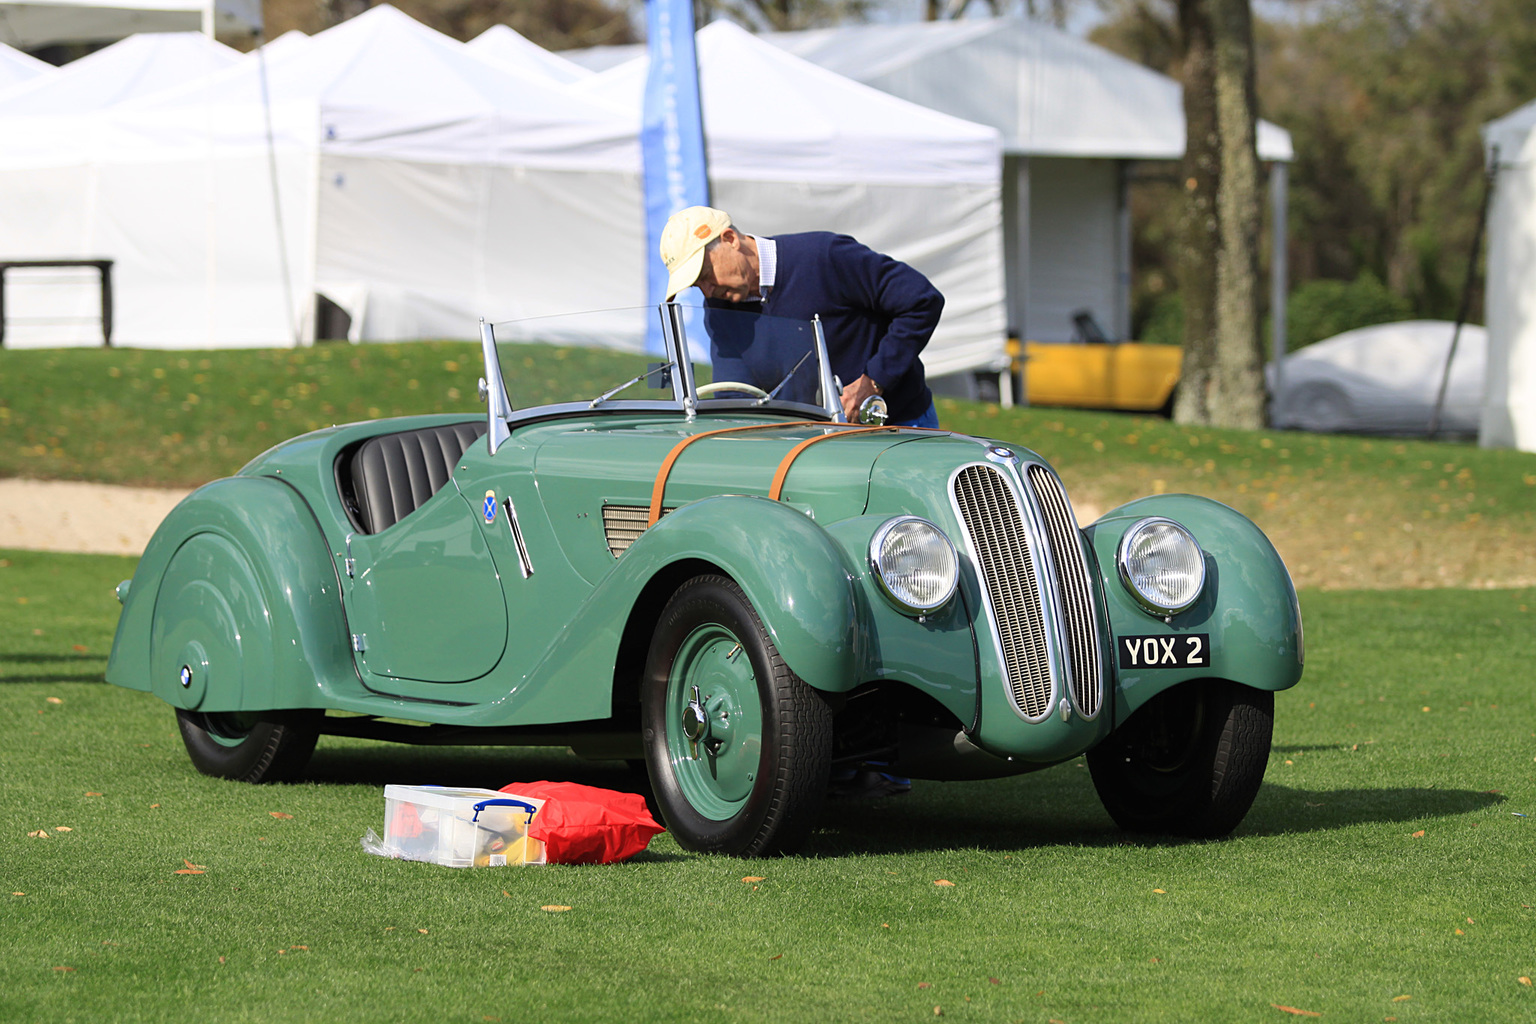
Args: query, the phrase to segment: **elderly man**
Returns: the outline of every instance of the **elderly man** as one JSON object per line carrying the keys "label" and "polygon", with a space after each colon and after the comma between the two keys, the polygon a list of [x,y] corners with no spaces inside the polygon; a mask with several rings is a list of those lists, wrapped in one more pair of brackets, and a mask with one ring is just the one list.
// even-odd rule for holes
{"label": "elderly man", "polygon": [[724,211],[696,205],[672,215],[664,229],[659,250],[669,272],[668,299],[697,284],[710,307],[747,306],[768,315],[803,320],[821,316],[834,373],[845,383],[840,397],[845,414],[852,421],[861,403],[873,394],[885,397],[892,425],[938,427],[938,421],[919,355],[939,321],[944,298],[921,273],[848,237],[830,232],[808,232],[766,237],[740,233]]}

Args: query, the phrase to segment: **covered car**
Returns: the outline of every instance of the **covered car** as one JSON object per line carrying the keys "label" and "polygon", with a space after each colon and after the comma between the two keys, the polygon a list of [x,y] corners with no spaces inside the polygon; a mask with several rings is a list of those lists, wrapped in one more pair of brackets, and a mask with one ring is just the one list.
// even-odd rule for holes
{"label": "covered car", "polygon": [[[1265,368],[1271,399],[1272,426],[1309,431],[1415,435],[1427,433],[1450,352],[1455,324],[1449,321],[1416,320],[1374,325],[1345,332],[1306,347],[1284,358],[1278,372],[1275,362]],[[1439,426],[1442,434],[1473,436],[1478,432],[1485,386],[1487,333],[1483,326],[1463,324],[1451,370]]]}
{"label": "covered car", "polygon": [[[820,325],[716,309],[690,322],[680,306],[482,327],[484,416],[430,415],[348,424],[301,435],[260,455],[233,477],[200,487],[168,516],[118,596],[125,602],[106,676],[111,683],[150,692],[173,706],[193,764],[204,773],[253,782],[300,777],[320,734],[427,743],[564,745],[587,757],[643,760],[661,815],[684,848],[744,855],[791,852],[814,830],[833,768],[874,765],[921,779],[982,779],[1038,770],[1086,755],[1100,796],[1126,829],[1194,836],[1226,835],[1244,817],[1260,786],[1269,753],[1274,693],[1299,681],[1304,651],[1296,592],[1276,550],[1252,523],[1228,507],[1193,495],[1159,495],[1130,502],[1080,530],[1063,484],[1044,459],[1020,445],[946,431],[884,426],[877,407],[846,424]],[[612,389],[563,404],[513,408],[523,354],[506,343],[636,328],[659,320],[665,353],[638,355]]]}

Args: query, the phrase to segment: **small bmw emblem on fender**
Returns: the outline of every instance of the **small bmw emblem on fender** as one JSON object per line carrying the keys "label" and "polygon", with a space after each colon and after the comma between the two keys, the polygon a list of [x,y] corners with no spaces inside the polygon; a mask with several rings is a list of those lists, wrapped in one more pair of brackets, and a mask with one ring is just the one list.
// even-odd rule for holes
{"label": "small bmw emblem on fender", "polygon": [[1121,669],[1205,667],[1210,666],[1210,635],[1205,633],[1166,636],[1122,636],[1117,638],[1118,664]]}
{"label": "small bmw emblem on fender", "polygon": [[489,524],[493,523],[496,517],[497,511],[496,495],[494,490],[488,490],[485,494],[483,506],[483,513],[485,522]]}

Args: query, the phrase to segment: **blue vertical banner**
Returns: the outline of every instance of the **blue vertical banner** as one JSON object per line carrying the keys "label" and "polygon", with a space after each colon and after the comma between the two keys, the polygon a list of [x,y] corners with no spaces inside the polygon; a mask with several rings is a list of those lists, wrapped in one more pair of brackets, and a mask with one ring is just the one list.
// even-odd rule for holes
{"label": "blue vertical banner", "polygon": [[[651,305],[664,301],[668,275],[659,255],[662,230],[671,214],[693,205],[709,205],[709,190],[699,90],[692,0],[647,0],[649,70],[646,82],[640,138],[643,159],[647,232],[648,297]],[[647,346],[653,351],[660,351],[659,327],[653,323]]]}

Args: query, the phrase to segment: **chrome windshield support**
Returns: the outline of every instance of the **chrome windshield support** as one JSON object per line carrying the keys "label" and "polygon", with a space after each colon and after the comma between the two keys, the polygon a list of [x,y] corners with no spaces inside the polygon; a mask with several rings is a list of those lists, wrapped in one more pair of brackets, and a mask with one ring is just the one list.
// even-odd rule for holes
{"label": "chrome windshield support", "polygon": [[815,342],[820,364],[820,385],[825,408],[834,422],[847,422],[842,406],[839,388],[835,386],[833,374],[820,316],[816,313],[812,320]]}
{"label": "chrome windshield support", "polygon": [[482,400],[486,402],[488,421],[487,441],[489,453],[494,455],[501,444],[510,438],[510,432],[507,422],[513,410],[506,389],[499,362],[493,326],[481,318],[480,328],[485,375],[481,380]]}
{"label": "chrome windshield support", "polygon": [[664,303],[663,333],[669,352],[669,356],[677,366],[672,378],[674,395],[683,407],[688,418],[692,420],[697,410],[695,384],[692,361],[689,356],[684,321],[684,307],[675,302]]}

